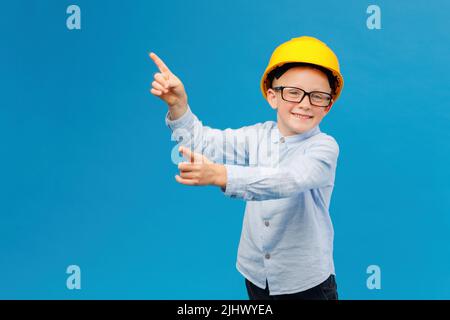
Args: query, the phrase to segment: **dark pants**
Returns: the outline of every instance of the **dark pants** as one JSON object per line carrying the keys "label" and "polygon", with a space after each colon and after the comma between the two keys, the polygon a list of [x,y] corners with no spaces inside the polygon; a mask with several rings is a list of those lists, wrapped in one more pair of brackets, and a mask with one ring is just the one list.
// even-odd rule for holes
{"label": "dark pants", "polygon": [[312,288],[305,291],[300,292],[291,294],[273,295],[269,295],[269,289],[268,284],[266,279],[266,288],[262,289],[255,285],[251,282],[249,280],[245,279],[246,286],[248,295],[250,300],[337,300],[338,298],[337,287],[334,275],[330,275],[330,277],[322,283]]}

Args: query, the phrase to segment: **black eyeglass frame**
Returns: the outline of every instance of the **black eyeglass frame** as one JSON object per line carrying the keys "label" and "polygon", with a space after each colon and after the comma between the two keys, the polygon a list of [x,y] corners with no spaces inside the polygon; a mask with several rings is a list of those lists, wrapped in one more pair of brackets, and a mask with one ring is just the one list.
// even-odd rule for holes
{"label": "black eyeglass frame", "polygon": [[[333,102],[333,98],[331,94],[327,92],[318,91],[314,91],[308,92],[300,88],[288,86],[279,86],[271,88],[274,90],[281,91],[281,95],[282,99],[288,102],[301,103],[306,95],[307,96],[308,96],[309,101],[312,106],[325,108],[329,107],[332,102]],[[328,105],[324,106],[320,106],[313,103],[312,103],[310,94],[312,94],[313,93],[319,93],[328,95],[330,98],[330,102]],[[300,100],[301,101],[294,101],[285,99],[283,93],[285,88],[292,89],[296,89],[301,91],[304,93]]]}

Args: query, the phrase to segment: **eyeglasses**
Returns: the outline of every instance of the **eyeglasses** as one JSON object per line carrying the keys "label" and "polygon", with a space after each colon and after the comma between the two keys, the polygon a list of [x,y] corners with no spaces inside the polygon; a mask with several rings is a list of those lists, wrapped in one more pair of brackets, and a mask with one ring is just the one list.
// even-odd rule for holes
{"label": "eyeglasses", "polygon": [[300,88],[292,87],[279,86],[271,89],[281,91],[281,96],[283,100],[290,102],[300,103],[306,95],[308,97],[311,105],[319,107],[328,107],[331,102],[332,102],[332,98],[331,94],[325,92],[317,91],[307,92]]}

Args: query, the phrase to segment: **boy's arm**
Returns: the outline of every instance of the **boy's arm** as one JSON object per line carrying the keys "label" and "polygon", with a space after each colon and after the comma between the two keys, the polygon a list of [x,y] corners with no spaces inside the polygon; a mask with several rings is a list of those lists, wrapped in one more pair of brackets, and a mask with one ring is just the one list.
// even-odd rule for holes
{"label": "boy's arm", "polygon": [[211,128],[202,124],[189,108],[187,96],[183,85],[181,81],[156,54],[151,53],[150,58],[154,61],[160,72],[156,73],[152,85],[151,93],[160,98],[168,105],[169,109],[166,116],[166,123],[173,132],[172,139],[177,141],[180,146],[186,146],[198,153],[202,153],[215,162],[224,163],[230,163],[244,165],[248,164],[248,151],[250,144],[249,138],[254,136],[250,136],[249,131],[253,131],[257,126],[245,127],[235,130],[231,129],[221,130]]}
{"label": "boy's arm", "polygon": [[189,148],[193,151],[204,155],[209,159],[217,163],[243,165],[248,165],[250,144],[256,142],[256,131],[259,125],[247,126],[237,129],[232,129],[228,128],[224,130],[216,129],[203,125],[187,104],[186,112],[179,118],[175,120],[171,120],[170,110],[166,115],[166,124],[172,131],[172,140],[175,140],[179,146],[184,146]]}
{"label": "boy's arm", "polygon": [[334,184],[334,175],[336,167],[339,150],[338,144],[332,139],[328,139],[313,146],[304,154],[297,156],[289,165],[275,168],[269,167],[247,167],[232,165],[225,165],[227,173],[226,186],[224,192],[226,196],[241,198],[245,200],[255,200],[257,201],[284,198],[289,197],[307,190],[331,186]]}

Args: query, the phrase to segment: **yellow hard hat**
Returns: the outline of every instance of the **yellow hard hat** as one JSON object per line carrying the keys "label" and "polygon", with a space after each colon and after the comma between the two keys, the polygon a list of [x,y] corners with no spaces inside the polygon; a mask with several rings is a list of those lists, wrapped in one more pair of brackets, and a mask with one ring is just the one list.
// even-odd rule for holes
{"label": "yellow hard hat", "polygon": [[336,101],[342,91],[343,83],[343,78],[340,72],[339,63],[337,56],[334,53],[325,43],[313,37],[303,36],[302,37],[294,38],[278,46],[273,52],[268,65],[261,80],[261,88],[263,96],[267,99],[266,92],[270,85],[267,80],[267,77],[270,72],[276,68],[288,63],[294,63],[296,62],[314,64],[330,70],[337,80],[336,90],[333,96],[333,100]]}

